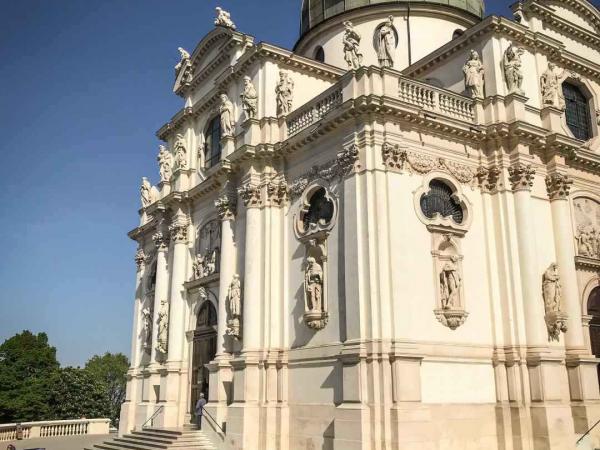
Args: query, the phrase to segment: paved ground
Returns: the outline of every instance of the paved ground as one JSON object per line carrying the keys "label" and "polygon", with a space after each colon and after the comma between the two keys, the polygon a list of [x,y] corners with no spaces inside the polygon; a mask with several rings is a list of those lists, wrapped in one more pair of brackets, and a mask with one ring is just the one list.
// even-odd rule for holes
{"label": "paved ground", "polygon": [[17,450],[39,449],[52,450],[82,450],[86,447],[90,447],[95,444],[111,439],[115,435],[92,435],[88,436],[58,437],[50,438],[30,439],[19,441],[12,441],[0,442],[0,450],[5,450],[9,444],[13,444]]}

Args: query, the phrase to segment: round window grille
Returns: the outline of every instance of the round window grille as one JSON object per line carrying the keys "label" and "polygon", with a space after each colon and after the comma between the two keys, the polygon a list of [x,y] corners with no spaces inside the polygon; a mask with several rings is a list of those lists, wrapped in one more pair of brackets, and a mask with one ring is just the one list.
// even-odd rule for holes
{"label": "round window grille", "polygon": [[448,185],[441,181],[437,180],[432,180],[429,185],[430,191],[423,195],[420,200],[421,209],[424,215],[429,219],[434,219],[437,213],[444,218],[451,217],[456,224],[461,224],[464,219],[464,213],[462,207],[453,197],[453,191]]}

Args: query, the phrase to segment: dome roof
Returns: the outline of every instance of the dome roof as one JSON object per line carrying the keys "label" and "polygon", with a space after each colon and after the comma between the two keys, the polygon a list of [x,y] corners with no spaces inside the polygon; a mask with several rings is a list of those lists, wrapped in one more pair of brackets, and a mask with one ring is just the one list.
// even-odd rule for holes
{"label": "dome roof", "polygon": [[480,18],[483,18],[484,12],[484,0],[303,0],[302,8],[301,27],[301,35],[303,35],[312,28],[325,20],[350,10],[356,9],[371,5],[379,5],[387,3],[424,4],[430,3],[444,5],[456,8],[467,12]]}

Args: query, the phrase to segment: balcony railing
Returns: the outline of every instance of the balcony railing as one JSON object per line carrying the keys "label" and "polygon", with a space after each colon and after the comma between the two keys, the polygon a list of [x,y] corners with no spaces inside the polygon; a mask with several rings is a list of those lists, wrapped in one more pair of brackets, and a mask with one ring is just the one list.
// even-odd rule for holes
{"label": "balcony railing", "polygon": [[[474,100],[468,97],[409,78],[396,74],[387,73],[398,80],[398,92],[385,92],[385,95],[393,96],[405,103],[416,106],[426,111],[472,123],[475,123],[475,107]],[[343,97],[345,91],[343,86],[353,80],[345,77],[318,96],[289,115],[286,122],[289,137],[293,136],[317,122],[348,99]],[[383,92],[370,92],[370,94],[382,94]],[[363,83],[364,86],[370,83]]]}
{"label": "balcony railing", "polygon": [[77,420],[45,421],[43,422],[27,422],[19,424],[8,424],[0,425],[0,441],[10,441],[17,440],[20,428],[22,435],[22,439],[84,435],[98,435],[109,434],[110,430],[110,419],[79,419]]}

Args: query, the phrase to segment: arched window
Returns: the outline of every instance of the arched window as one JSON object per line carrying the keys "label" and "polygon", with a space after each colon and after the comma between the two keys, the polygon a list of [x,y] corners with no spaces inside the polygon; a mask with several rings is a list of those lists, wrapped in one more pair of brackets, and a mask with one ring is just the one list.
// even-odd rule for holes
{"label": "arched window", "polygon": [[215,308],[211,301],[207,300],[202,305],[199,310],[197,317],[197,322],[196,329],[199,329],[207,327],[213,327],[217,325],[217,313]]}
{"label": "arched window", "polygon": [[324,62],[325,60],[325,56],[324,49],[320,46],[318,46],[315,51],[315,54],[314,59],[320,62]]}
{"label": "arched window", "polygon": [[205,168],[209,168],[219,163],[221,159],[221,128],[220,117],[216,115],[209,123],[205,132]]}
{"label": "arched window", "polygon": [[456,224],[461,224],[464,219],[464,212],[459,202],[454,198],[453,191],[447,184],[440,180],[435,179],[430,182],[429,186],[430,190],[421,197],[420,202],[421,209],[424,215],[429,219],[434,219],[437,214],[444,218],[451,217]]}
{"label": "arched window", "polygon": [[590,111],[589,104],[587,99],[582,92],[580,88],[573,84],[564,81],[562,87],[566,105],[566,119],[568,127],[576,138],[586,141],[592,138]]}

